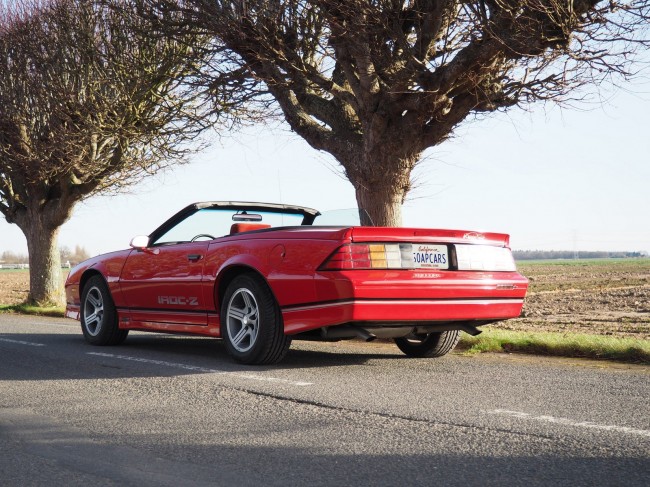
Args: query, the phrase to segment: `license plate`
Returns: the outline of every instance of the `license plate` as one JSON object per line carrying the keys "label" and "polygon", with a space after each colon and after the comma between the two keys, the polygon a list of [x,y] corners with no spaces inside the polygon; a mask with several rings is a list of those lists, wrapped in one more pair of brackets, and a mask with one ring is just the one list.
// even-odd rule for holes
{"label": "license plate", "polygon": [[448,269],[449,267],[448,249],[446,245],[416,244],[412,244],[412,251],[413,267],[416,268],[439,269]]}

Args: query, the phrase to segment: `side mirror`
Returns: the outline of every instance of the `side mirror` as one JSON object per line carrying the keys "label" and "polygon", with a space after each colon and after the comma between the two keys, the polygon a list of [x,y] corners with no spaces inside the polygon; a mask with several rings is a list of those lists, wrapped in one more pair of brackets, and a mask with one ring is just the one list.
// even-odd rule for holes
{"label": "side mirror", "polygon": [[145,250],[149,245],[149,237],[147,236],[141,235],[133,238],[130,243],[130,246],[135,249],[140,250]]}

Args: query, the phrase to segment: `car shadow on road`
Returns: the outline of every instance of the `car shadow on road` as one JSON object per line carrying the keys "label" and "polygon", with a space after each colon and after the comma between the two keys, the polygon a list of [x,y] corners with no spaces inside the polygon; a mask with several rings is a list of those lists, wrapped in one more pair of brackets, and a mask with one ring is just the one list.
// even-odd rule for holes
{"label": "car shadow on road", "polygon": [[[266,369],[301,368],[337,366],[362,365],[371,360],[391,360],[405,357],[396,349],[389,349],[385,347],[379,349],[371,345],[367,346],[360,342],[348,344],[343,342],[330,342],[324,343],[300,341],[294,341],[284,359],[274,366],[243,366],[247,370],[262,368]],[[219,339],[187,336],[142,333],[135,335],[130,335],[124,343],[118,347],[106,348],[111,350],[126,349],[134,349],[169,353],[179,357],[204,358],[221,362],[236,363],[228,354],[223,341]]]}
{"label": "car shadow on road", "polygon": [[222,341],[214,338],[171,335],[152,333],[133,333],[119,346],[101,347],[88,345],[80,334],[48,333],[20,334],[2,334],[0,338],[0,380],[55,380],[128,377],[167,377],[215,372],[232,372],[247,373],[300,370],[318,368],[362,366],[374,361],[402,360],[404,356],[384,346],[379,348],[360,343],[342,345],[330,343],[295,342],[283,360],[279,364],[260,366],[239,364],[229,356]]}

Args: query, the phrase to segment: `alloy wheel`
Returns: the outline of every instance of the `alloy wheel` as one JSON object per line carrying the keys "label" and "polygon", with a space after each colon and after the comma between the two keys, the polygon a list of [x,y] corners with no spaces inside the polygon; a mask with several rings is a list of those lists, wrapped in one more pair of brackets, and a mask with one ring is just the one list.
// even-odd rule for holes
{"label": "alloy wheel", "polygon": [[256,341],[259,329],[259,308],[255,297],[251,291],[245,288],[240,288],[234,292],[228,304],[227,311],[227,332],[232,346],[239,352],[246,352],[254,346]]}
{"label": "alloy wheel", "polygon": [[97,336],[101,330],[104,314],[104,301],[101,291],[97,287],[93,287],[88,291],[84,305],[84,324],[87,331],[91,336]]}

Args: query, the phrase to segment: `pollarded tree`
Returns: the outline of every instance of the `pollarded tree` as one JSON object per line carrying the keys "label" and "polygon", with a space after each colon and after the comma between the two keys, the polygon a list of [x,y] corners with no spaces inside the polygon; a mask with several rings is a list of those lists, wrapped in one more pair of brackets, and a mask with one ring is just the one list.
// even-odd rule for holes
{"label": "pollarded tree", "polygon": [[[60,258],[56,240],[59,228],[68,220],[76,203],[97,193],[118,191],[175,162],[182,161],[203,125],[205,118],[198,92],[185,83],[194,73],[196,54],[203,41],[194,35],[170,39],[159,35],[141,18],[133,14],[132,3],[115,0],[111,8],[95,0],[54,0],[44,2],[4,4],[0,8],[0,211],[8,222],[17,224],[27,238],[30,269],[30,301],[42,304],[61,302]],[[87,231],[105,232],[103,222],[97,221],[96,227]]]}
{"label": "pollarded tree", "polygon": [[[134,0],[158,10],[159,19],[170,36],[194,28],[213,36],[227,61],[205,81],[214,86],[239,80],[241,87],[261,101],[275,100],[292,129],[313,147],[330,153],[338,160],[355,189],[358,205],[369,213],[375,225],[401,225],[401,206],[411,186],[411,173],[424,150],[442,143],[460,123],[476,114],[526,106],[534,102],[552,100],[561,102],[586,96],[581,87],[628,77],[634,52],[647,44],[650,0],[536,0],[473,0]],[[168,15],[173,12],[184,17],[183,23]]]}

